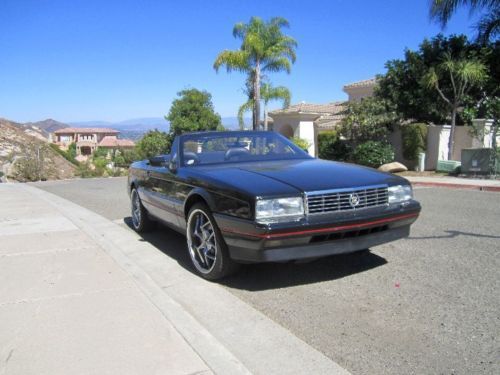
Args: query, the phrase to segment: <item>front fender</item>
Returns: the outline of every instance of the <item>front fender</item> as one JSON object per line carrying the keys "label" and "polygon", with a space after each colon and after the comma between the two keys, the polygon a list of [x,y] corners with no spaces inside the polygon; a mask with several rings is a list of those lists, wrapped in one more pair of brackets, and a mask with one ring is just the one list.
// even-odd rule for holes
{"label": "front fender", "polygon": [[199,187],[195,187],[189,194],[184,205],[184,214],[187,215],[187,212],[192,205],[194,201],[198,200],[200,196],[207,204],[212,212],[225,215],[247,219],[251,219],[251,211],[249,202],[215,192],[211,192]]}
{"label": "front fender", "polygon": [[198,201],[200,197],[205,201],[212,212],[216,212],[217,208],[214,199],[211,194],[202,188],[197,187],[192,189],[186,198],[183,209],[184,211],[184,215],[187,216],[187,214],[194,201]]}

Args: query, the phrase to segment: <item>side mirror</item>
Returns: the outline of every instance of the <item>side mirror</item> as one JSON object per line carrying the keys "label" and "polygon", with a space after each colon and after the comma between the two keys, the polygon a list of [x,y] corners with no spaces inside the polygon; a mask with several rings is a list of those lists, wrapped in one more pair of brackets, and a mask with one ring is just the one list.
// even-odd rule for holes
{"label": "side mirror", "polygon": [[169,158],[168,167],[168,168],[172,173],[176,173],[177,169],[177,154],[174,154],[172,158]]}
{"label": "side mirror", "polygon": [[165,166],[168,164],[170,158],[164,155],[159,155],[161,156],[157,156],[149,158],[149,164],[152,166],[160,167]]}
{"label": "side mirror", "polygon": [[168,164],[168,168],[172,173],[176,173],[177,169],[177,163],[176,165],[175,161],[170,161]]}

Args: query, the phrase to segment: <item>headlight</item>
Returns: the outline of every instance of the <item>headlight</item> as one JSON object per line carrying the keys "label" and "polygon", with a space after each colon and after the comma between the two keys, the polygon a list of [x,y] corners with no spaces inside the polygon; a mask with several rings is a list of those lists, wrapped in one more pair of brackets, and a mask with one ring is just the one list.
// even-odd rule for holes
{"label": "headlight", "polygon": [[304,215],[303,197],[294,197],[292,198],[263,199],[256,201],[256,221],[261,222],[265,222],[284,221],[281,219],[290,219]]}
{"label": "headlight", "polygon": [[398,203],[403,202],[409,200],[413,198],[413,195],[411,185],[397,185],[395,186],[390,186],[388,189],[388,199],[389,203]]}

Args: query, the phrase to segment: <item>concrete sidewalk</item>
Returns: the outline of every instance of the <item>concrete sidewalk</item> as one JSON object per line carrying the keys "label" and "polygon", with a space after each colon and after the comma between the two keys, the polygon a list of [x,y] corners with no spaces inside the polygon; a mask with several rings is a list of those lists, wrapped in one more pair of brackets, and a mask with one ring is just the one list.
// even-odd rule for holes
{"label": "concrete sidewalk", "polygon": [[17,185],[0,184],[0,374],[98,374],[161,373],[178,374],[211,373],[210,369],[162,314],[145,296],[127,273],[123,270],[103,251],[101,247],[54,207]]}
{"label": "concrete sidewalk", "polygon": [[403,176],[407,179],[415,186],[438,187],[450,188],[467,189],[496,192],[500,192],[500,180],[496,179],[479,179],[455,177],[431,177],[409,176]]}
{"label": "concrete sidewalk", "polygon": [[25,184],[0,184],[0,374],[203,374],[207,373],[230,374],[248,373],[265,374],[281,373],[349,374],[348,372],[271,320],[216,284],[207,282],[192,274],[131,231],[73,203]]}

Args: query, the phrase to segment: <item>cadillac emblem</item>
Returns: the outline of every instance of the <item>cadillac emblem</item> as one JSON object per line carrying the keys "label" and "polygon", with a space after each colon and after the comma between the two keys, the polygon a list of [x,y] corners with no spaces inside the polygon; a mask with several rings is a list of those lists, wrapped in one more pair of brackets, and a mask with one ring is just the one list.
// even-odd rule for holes
{"label": "cadillac emblem", "polygon": [[358,195],[359,194],[353,193],[352,192],[349,196],[349,203],[354,209],[360,203],[360,199]]}

